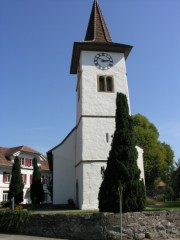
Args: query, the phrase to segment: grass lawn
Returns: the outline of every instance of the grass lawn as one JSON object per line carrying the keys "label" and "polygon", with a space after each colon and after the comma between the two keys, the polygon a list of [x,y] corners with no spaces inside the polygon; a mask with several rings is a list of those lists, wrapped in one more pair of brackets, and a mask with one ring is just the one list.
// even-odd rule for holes
{"label": "grass lawn", "polygon": [[[172,210],[180,210],[180,201],[169,201],[165,202],[158,202],[152,205],[147,206],[145,210],[146,211],[155,211]],[[31,212],[34,214],[39,213],[43,213],[41,212],[48,214],[81,214],[97,214],[100,212],[97,210],[57,210],[59,209],[53,210],[48,210],[48,209],[44,211],[42,210],[35,210],[35,209]]]}
{"label": "grass lawn", "polygon": [[[24,209],[26,209],[32,213],[30,214],[82,214],[80,215],[87,214],[97,214],[100,212],[97,210],[73,210],[69,209],[65,210],[59,209],[52,209],[52,207],[48,207],[45,209],[44,210],[43,205],[38,206],[40,207],[36,207],[29,205],[31,206],[26,208],[24,205]],[[150,204],[148,204],[145,210],[146,211],[154,211],[173,210],[179,210],[180,212],[180,200],[178,201],[174,201],[158,202]],[[4,211],[8,209],[6,208],[0,208],[0,211]]]}
{"label": "grass lawn", "polygon": [[170,210],[180,210],[180,201],[167,201],[165,202],[157,202],[156,204],[148,206],[147,208],[146,206],[146,211],[155,211]]}

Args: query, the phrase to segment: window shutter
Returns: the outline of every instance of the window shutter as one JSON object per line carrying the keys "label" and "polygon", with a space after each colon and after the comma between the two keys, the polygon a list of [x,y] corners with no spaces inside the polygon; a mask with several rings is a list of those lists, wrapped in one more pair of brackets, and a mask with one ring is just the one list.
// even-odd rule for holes
{"label": "window shutter", "polygon": [[25,166],[29,166],[27,164],[27,160],[28,160],[26,157],[25,162]]}
{"label": "window shutter", "polygon": [[25,166],[30,167],[31,166],[30,163],[31,159],[26,158],[25,161]]}

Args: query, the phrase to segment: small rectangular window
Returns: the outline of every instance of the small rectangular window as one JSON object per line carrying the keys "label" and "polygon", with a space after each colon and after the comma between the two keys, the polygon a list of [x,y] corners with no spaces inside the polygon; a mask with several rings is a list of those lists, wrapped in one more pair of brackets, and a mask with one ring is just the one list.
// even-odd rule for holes
{"label": "small rectangular window", "polygon": [[3,175],[3,182],[6,183],[10,183],[11,177],[10,173],[4,172]]}
{"label": "small rectangular window", "polygon": [[24,158],[20,158],[20,165],[23,166],[25,165],[25,159]]}
{"label": "small rectangular window", "polygon": [[98,79],[98,91],[101,92],[114,92],[113,78],[110,76],[99,76]]}
{"label": "small rectangular window", "polygon": [[8,201],[8,191],[3,191],[3,201]]}
{"label": "small rectangular window", "polygon": [[101,76],[99,78],[99,91],[104,92],[105,90],[105,78]]}
{"label": "small rectangular window", "polygon": [[113,81],[112,77],[107,77],[106,80],[107,92],[112,92],[113,90]]}

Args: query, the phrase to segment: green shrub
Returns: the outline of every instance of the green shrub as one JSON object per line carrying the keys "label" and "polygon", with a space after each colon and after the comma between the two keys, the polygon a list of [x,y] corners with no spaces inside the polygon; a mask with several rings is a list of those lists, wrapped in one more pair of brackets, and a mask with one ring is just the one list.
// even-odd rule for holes
{"label": "green shrub", "polygon": [[0,232],[17,233],[21,232],[21,231],[26,223],[28,222],[29,218],[29,212],[27,211],[1,211],[0,214]]}
{"label": "green shrub", "polygon": [[2,201],[1,203],[1,207],[4,208],[11,206],[10,205],[10,201]]}
{"label": "green shrub", "polygon": [[163,194],[159,194],[155,196],[156,200],[156,201],[161,202],[165,200],[165,195]]}
{"label": "green shrub", "polygon": [[153,198],[147,197],[146,200],[146,206],[153,205],[157,204],[156,203],[156,202]]}

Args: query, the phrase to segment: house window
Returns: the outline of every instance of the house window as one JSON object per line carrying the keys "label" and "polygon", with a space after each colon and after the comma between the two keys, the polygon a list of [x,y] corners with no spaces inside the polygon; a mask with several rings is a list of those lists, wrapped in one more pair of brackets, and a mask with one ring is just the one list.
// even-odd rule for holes
{"label": "house window", "polygon": [[3,191],[3,201],[8,201],[8,191]]}
{"label": "house window", "polygon": [[25,165],[25,159],[23,158],[19,158],[20,160],[20,165],[23,166]]}
{"label": "house window", "polygon": [[11,177],[10,173],[4,172],[3,173],[3,182],[6,183],[10,183]]}
{"label": "house window", "polygon": [[99,79],[99,91],[101,92],[105,92],[105,78],[102,76],[100,76]]}
{"label": "house window", "polygon": [[101,92],[114,92],[114,88],[113,77],[109,76],[99,76],[98,79],[98,91]]}
{"label": "house window", "polygon": [[42,184],[48,184],[49,182],[49,177],[47,176],[42,176]]}

